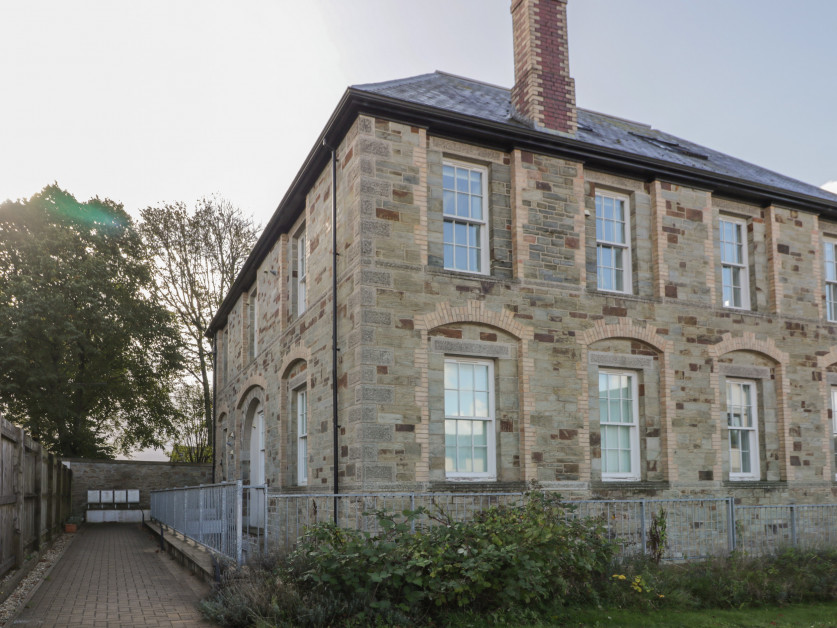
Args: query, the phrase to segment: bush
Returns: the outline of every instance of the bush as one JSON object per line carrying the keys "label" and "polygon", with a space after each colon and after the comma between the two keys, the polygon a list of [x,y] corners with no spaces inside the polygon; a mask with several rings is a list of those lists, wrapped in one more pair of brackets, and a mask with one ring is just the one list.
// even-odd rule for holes
{"label": "bush", "polygon": [[[443,512],[409,511],[398,514],[375,512],[382,532],[375,536],[367,532],[336,528],[332,523],[311,526],[295,552],[272,568],[253,570],[247,578],[227,581],[213,598],[204,603],[204,614],[220,624],[232,626],[251,625],[261,619],[268,625],[324,626],[333,625],[417,624],[454,610],[487,616],[501,609],[530,614],[549,605],[592,602],[609,571],[614,549],[599,520],[577,519],[556,495],[533,490],[520,507],[496,506],[477,514],[472,522],[455,522]],[[429,515],[434,524],[411,534],[411,524],[421,515]]]}
{"label": "bush", "polygon": [[535,491],[528,494],[524,505],[519,507],[497,506],[477,514],[474,521],[465,523],[452,521],[443,512],[432,514],[437,524],[415,533],[410,533],[411,522],[424,511],[405,511],[398,521],[392,514],[376,513],[384,533],[374,539],[369,533],[342,529],[326,524],[312,527],[292,558],[295,579],[313,589],[328,590],[348,599],[366,599],[371,608],[415,613],[417,608],[427,612],[447,608],[469,608],[481,611],[559,601],[566,602],[590,599],[594,594],[593,582],[604,577],[614,551],[598,521],[573,518],[557,495]]}

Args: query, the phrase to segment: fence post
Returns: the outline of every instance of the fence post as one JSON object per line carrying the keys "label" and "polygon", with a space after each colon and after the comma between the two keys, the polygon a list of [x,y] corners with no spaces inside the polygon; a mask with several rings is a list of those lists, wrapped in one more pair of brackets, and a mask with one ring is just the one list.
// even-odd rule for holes
{"label": "fence post", "polygon": [[44,480],[42,471],[43,461],[43,449],[39,444],[35,444],[37,451],[34,462],[34,485],[33,487],[35,496],[34,503],[33,521],[34,535],[34,550],[40,551],[42,545],[41,541],[43,528],[43,504],[42,506],[43,494],[42,485]]}
{"label": "fence post", "polygon": [[644,556],[647,552],[647,544],[646,521],[646,500],[642,499],[640,504],[641,506],[640,520],[641,522],[641,534],[642,552]]}
{"label": "fence post", "polygon": [[263,549],[263,555],[267,556],[268,546],[268,517],[269,513],[268,492],[268,487],[264,486],[261,490],[263,491],[263,528],[264,532]]}
{"label": "fence post", "polygon": [[[415,510],[415,494],[411,492],[410,497],[410,510],[413,511]],[[415,515],[411,519],[411,533],[415,533]]]}
{"label": "fence post", "polygon": [[236,560],[239,567],[243,564],[243,558],[242,554],[243,544],[243,485],[241,480],[236,480],[236,510],[235,514],[236,518],[236,535],[235,544],[236,542],[235,552]]}
{"label": "fence post", "polygon": [[797,545],[796,515],[796,510],[794,505],[789,505],[790,513],[791,538],[792,546],[796,547]]}
{"label": "fence post", "polygon": [[55,496],[55,485],[54,476],[56,472],[54,455],[49,453],[47,459],[47,511],[46,515],[47,525],[47,541],[52,542],[55,525],[55,506],[54,502]]}
{"label": "fence post", "polygon": [[734,501],[734,497],[727,498],[728,502],[728,543],[729,551],[732,552],[736,550],[737,541],[736,536],[735,506]]}
{"label": "fence post", "polygon": [[198,490],[198,540],[202,545],[204,541],[203,528],[203,514],[205,502],[204,495],[204,489],[202,483]]}
{"label": "fence post", "polygon": [[221,489],[221,519],[222,523],[221,532],[221,545],[223,553],[229,555],[230,548],[229,545],[229,527],[227,505],[227,486],[223,486]]}
{"label": "fence post", "polygon": [[15,568],[21,568],[24,558],[24,532],[23,528],[25,493],[24,471],[25,457],[25,433],[23,428],[16,428],[18,444],[16,455],[16,461],[14,475],[14,492],[16,498],[14,520],[14,532],[13,539],[15,563]]}

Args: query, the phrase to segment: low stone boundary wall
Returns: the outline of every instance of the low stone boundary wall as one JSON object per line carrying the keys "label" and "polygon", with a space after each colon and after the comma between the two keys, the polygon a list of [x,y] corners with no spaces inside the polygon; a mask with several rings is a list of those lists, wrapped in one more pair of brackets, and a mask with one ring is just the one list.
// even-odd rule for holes
{"label": "low stone boundary wall", "polygon": [[140,502],[136,507],[141,510],[150,510],[150,491],[176,487],[191,486],[211,483],[211,464],[203,464],[159,462],[149,461],[76,459],[63,460],[73,473],[72,496],[72,514],[78,516],[85,516],[87,509],[88,490],[107,490],[138,489],[140,493]]}

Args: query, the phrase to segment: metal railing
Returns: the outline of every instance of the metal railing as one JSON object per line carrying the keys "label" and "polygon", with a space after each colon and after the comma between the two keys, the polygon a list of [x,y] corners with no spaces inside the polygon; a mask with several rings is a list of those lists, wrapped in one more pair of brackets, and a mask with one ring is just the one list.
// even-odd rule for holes
{"label": "metal railing", "polygon": [[[309,525],[336,520],[339,527],[367,531],[374,536],[380,531],[376,511],[386,511],[395,515],[422,507],[428,511],[409,520],[414,531],[448,520],[466,521],[482,510],[496,505],[521,505],[525,498],[525,493],[438,493],[288,494],[273,493],[263,486],[251,487],[233,483],[152,492],[152,518],[240,564],[246,563],[248,557],[271,551],[287,551],[294,548]],[[647,553],[654,516],[664,515],[666,527],[662,559],[674,561],[708,558],[739,550],[751,555],[768,554],[788,545],[805,549],[837,545],[837,504],[746,506],[736,505],[734,498],[685,498],[681,499],[590,500],[568,501],[567,517],[592,517],[602,522],[609,537],[617,543],[620,557]]]}
{"label": "metal railing", "polygon": [[228,483],[151,491],[151,518],[219,554],[235,561],[240,566],[244,561],[243,488],[241,481]]}

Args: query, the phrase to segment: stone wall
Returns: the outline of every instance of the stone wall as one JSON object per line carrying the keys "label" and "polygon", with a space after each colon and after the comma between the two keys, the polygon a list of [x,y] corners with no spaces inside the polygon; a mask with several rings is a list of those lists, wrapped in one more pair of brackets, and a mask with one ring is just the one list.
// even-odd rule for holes
{"label": "stone wall", "polygon": [[211,483],[211,464],[172,463],[166,462],[80,459],[64,459],[65,464],[73,471],[72,496],[72,515],[83,515],[87,508],[87,490],[105,490],[138,489],[140,493],[140,508],[146,509],[150,508],[150,491],[161,489]]}
{"label": "stone wall", "polygon": [[[589,170],[581,163],[520,150],[506,152],[431,136],[425,129],[361,115],[339,148],[338,186],[339,466],[342,490],[516,490],[532,479],[573,497],[732,495],[750,503],[832,501],[837,491],[829,398],[837,357],[837,325],[825,320],[821,242],[837,230],[812,212],[747,202],[665,180],[648,180]],[[285,491],[331,489],[330,171],[327,167],[313,187],[293,229],[279,240],[260,268],[261,336],[268,340],[255,360],[244,365],[238,356],[218,391],[219,460],[223,477],[248,479],[248,425],[254,407],[266,408],[267,482]],[[495,381],[494,452],[497,476],[489,482],[453,482],[445,472],[444,361],[448,355],[492,362]],[[490,273],[482,275],[444,269],[441,167],[448,160],[477,164],[488,173]],[[603,478],[597,374],[613,369],[633,373],[637,381],[639,474],[634,482]],[[597,289],[596,191],[624,197],[630,214],[631,288],[622,294]],[[726,380],[752,381],[758,404],[757,468],[749,482],[732,477],[726,411]],[[718,226],[723,217],[745,224],[749,310],[724,308]],[[310,309],[301,317],[291,311],[292,260],[287,239],[304,223],[309,234]],[[298,487],[294,472],[297,442],[290,391],[303,384],[309,392],[308,486]],[[231,355],[240,356],[245,296],[227,321]]]}

